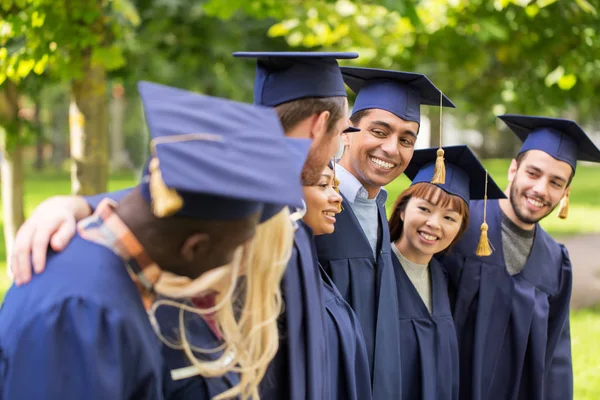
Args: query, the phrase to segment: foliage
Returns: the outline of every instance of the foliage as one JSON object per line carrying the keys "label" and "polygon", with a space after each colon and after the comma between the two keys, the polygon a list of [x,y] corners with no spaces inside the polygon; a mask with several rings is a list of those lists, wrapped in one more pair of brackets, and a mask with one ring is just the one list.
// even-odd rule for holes
{"label": "foliage", "polygon": [[122,43],[131,38],[132,28],[139,23],[139,17],[133,5],[127,0],[89,0],[61,2],[50,0],[3,0],[0,13],[0,83],[8,78],[18,82],[32,73],[40,75],[51,65],[54,74],[69,79],[77,79],[82,75],[82,64],[90,54],[93,64],[103,65],[107,70],[117,69],[125,64]]}

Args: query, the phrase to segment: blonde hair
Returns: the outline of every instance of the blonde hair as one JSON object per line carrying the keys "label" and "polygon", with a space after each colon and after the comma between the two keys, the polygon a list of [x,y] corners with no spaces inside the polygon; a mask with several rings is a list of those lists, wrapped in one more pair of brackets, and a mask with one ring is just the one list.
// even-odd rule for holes
{"label": "blonde hair", "polygon": [[[280,286],[283,275],[292,251],[294,230],[288,209],[287,208],[259,226],[253,240],[238,249],[231,264],[209,271],[196,280],[163,273],[155,286],[157,293],[176,298],[190,298],[209,291],[217,291],[215,305],[206,310],[173,301],[159,300],[152,307],[151,318],[158,307],[165,305],[180,308],[179,320],[180,344],[173,344],[157,330],[157,334],[166,345],[184,351],[194,367],[194,372],[205,377],[219,377],[231,372],[239,373],[240,383],[216,396],[214,400],[230,399],[239,396],[243,399],[259,399],[258,387],[278,349],[279,343],[277,320],[282,310],[283,303]],[[185,336],[184,315],[185,311],[206,317],[209,313],[215,321],[223,342],[219,347],[212,349],[202,349],[191,346]],[[214,353],[219,351],[223,354],[214,361],[199,360],[193,353]]]}

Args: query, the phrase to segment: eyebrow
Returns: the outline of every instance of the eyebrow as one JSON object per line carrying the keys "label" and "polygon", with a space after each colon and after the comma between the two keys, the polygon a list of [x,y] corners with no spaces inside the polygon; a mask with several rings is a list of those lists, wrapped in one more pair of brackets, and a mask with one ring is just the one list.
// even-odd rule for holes
{"label": "eyebrow", "polygon": [[[421,199],[429,204],[434,207],[437,207],[438,205],[432,203],[427,199]],[[446,211],[457,213],[459,213],[458,211],[452,208],[446,208]]]}
{"label": "eyebrow", "polygon": [[[377,125],[385,128],[389,130],[394,130],[392,126],[392,125],[387,122],[379,120],[374,120],[376,121],[371,121],[372,126],[373,125]],[[406,130],[402,133],[407,134],[408,134],[412,136],[416,139],[417,138],[417,134],[411,130]]]}

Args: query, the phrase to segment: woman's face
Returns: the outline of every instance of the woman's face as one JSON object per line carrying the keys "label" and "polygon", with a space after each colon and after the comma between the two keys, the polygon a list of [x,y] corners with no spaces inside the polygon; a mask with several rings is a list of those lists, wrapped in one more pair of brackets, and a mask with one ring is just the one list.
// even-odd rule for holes
{"label": "woman's face", "polygon": [[304,186],[304,194],[307,206],[307,211],[303,220],[313,231],[315,235],[330,234],[334,232],[336,219],[335,216],[338,213],[339,205],[342,201],[342,197],[335,189],[332,169],[327,166],[323,170],[316,186]]}
{"label": "woman's face", "polygon": [[403,231],[398,243],[399,250],[403,256],[413,262],[421,264],[428,264],[433,255],[442,251],[449,247],[456,237],[461,227],[463,219],[459,213],[450,208],[439,205],[435,205],[424,199],[412,197],[408,202],[405,210],[399,215],[403,223]]}

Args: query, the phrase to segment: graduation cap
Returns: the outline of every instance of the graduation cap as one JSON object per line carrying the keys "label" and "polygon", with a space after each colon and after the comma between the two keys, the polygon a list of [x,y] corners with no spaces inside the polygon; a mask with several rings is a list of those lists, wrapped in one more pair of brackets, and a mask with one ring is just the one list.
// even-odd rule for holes
{"label": "graduation cap", "polygon": [[[579,125],[574,121],[566,119],[521,115],[507,114],[498,116],[523,142],[519,155],[529,150],[541,150],[556,159],[567,163],[572,167],[574,175],[576,169],[577,160],[585,161],[600,162],[600,150],[591,140]],[[559,207],[558,218],[565,219],[568,215],[569,188],[567,189]]]}
{"label": "graduation cap", "polygon": [[566,119],[507,114],[498,116],[519,138],[523,143],[519,153],[520,154],[529,150],[541,150],[558,160],[567,162],[575,172],[577,160],[584,161],[600,162],[600,151],[579,125],[574,121]]}
{"label": "graduation cap", "polygon": [[337,59],[354,59],[358,57],[358,53],[346,52],[236,52],[232,55],[236,57],[257,59],[257,65],[254,90],[254,104],[273,107],[294,100],[311,97],[320,97],[347,96]]}
{"label": "graduation cap", "polygon": [[420,105],[440,105],[440,97],[442,106],[455,108],[454,104],[423,74],[367,68],[351,67],[341,67],[344,81],[357,96],[354,104],[353,113],[363,110],[376,108],[388,111],[406,121],[412,121],[420,123]]}
{"label": "graduation cap", "polygon": [[[446,166],[446,178],[445,183],[432,183],[434,174],[438,148],[432,148],[415,150],[412,159],[405,171],[405,175],[412,180],[412,184],[425,182],[434,184],[450,194],[460,197],[469,205],[470,200],[505,199],[505,195],[492,178],[488,176],[487,172],[474,153],[465,145],[449,146],[444,147]],[[484,221],[481,227],[482,233],[476,255],[490,255],[491,251],[487,237],[486,211],[484,206]]]}
{"label": "graduation cap", "polygon": [[242,218],[262,210],[265,204],[280,204],[298,206],[302,205],[301,169],[309,147],[298,148],[294,154],[280,151],[286,144],[283,130],[275,110],[198,94],[175,88],[147,82],[140,82],[138,86],[151,139],[151,159],[148,164],[148,172],[141,185],[141,192],[152,204],[155,215],[159,217],[174,215],[208,219],[231,219]]}

